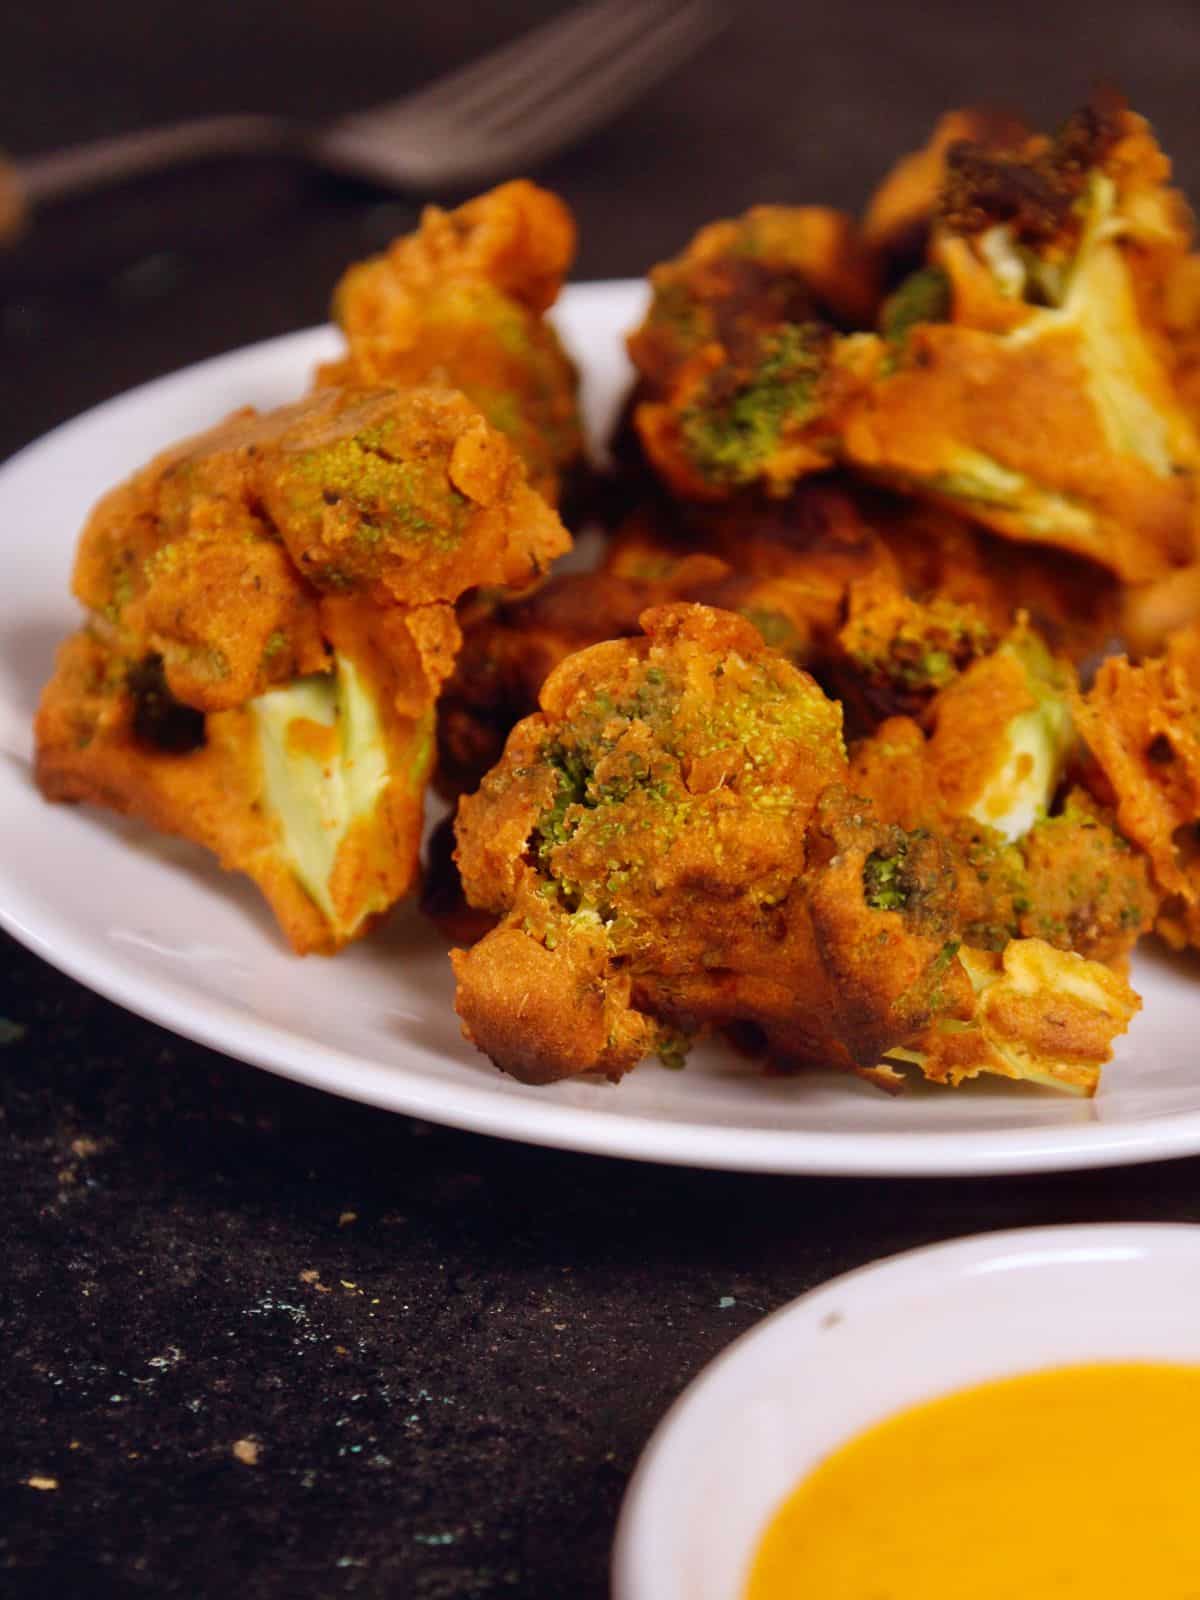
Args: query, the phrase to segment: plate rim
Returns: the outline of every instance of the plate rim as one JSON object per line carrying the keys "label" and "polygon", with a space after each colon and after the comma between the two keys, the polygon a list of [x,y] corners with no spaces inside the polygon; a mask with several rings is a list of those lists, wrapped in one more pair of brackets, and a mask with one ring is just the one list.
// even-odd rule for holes
{"label": "plate rim", "polygon": [[[30,902],[8,878],[0,854],[0,927],[50,965],[133,1014],[229,1057],[345,1098],[453,1127],[540,1146],[673,1165],[792,1175],[867,1177],[964,1177],[1102,1168],[1200,1154],[1200,1110],[1166,1113],[1125,1123],[1082,1122],[1025,1128],[831,1132],[649,1119],[619,1110],[596,1116],[588,1108],[494,1094],[486,1082],[461,1084],[426,1078],[406,1067],[402,1050],[392,1062],[316,1043],[297,1033],[205,997],[202,1003],[185,986],[160,975],[146,982],[128,964],[77,933],[50,908]],[[0,483],[70,442],[75,431],[95,426],[107,411],[146,401],[226,366],[247,365],[320,344],[333,334],[323,323],[237,347],[132,387],[59,424],[0,463]],[[627,296],[632,308],[645,287],[638,279],[611,279],[568,285],[557,308],[570,315],[591,300]],[[386,1069],[386,1091],[368,1096],[339,1079],[339,1069]]]}

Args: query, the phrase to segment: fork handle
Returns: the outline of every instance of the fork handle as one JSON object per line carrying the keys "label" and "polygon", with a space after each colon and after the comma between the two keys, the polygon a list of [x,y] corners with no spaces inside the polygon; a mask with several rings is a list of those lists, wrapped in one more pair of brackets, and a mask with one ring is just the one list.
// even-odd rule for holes
{"label": "fork handle", "polygon": [[15,162],[0,162],[0,239],[15,231],[30,209],[38,204],[214,156],[270,152],[293,148],[298,141],[295,125],[281,118],[253,115],[232,115],[202,118],[122,135]]}

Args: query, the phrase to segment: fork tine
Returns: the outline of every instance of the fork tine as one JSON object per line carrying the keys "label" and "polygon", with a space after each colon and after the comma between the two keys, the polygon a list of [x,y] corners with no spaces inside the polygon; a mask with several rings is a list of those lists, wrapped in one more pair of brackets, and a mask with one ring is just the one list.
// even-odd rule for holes
{"label": "fork tine", "polygon": [[678,6],[681,0],[602,0],[576,8],[580,26],[572,33],[528,52],[501,75],[490,75],[467,96],[454,99],[443,106],[444,113],[467,125],[478,119],[486,120],[512,102],[543,98],[548,85],[581,75],[600,63],[623,53]]}
{"label": "fork tine", "polygon": [[587,131],[665,73],[729,19],[719,0],[601,0],[574,8],[573,12],[413,97],[349,117],[325,129],[312,146],[326,166],[426,190],[487,178],[543,155]]}
{"label": "fork tine", "polygon": [[509,140],[508,159],[528,159],[567,138],[580,135],[651,84],[724,24],[724,16],[707,0],[686,0],[685,4],[634,39],[621,54],[602,61],[592,61],[548,85],[544,82],[522,95],[513,95],[492,120],[484,119],[474,132],[490,141]]}
{"label": "fork tine", "polygon": [[[571,60],[578,49],[586,49],[594,32],[605,37],[614,23],[619,31],[629,18],[645,12],[647,0],[596,0],[573,7],[566,13],[395,104],[397,121],[444,119],[469,120],[478,106],[510,91],[510,87],[525,79],[557,72],[560,61]],[[360,119],[352,115],[341,124],[350,130]],[[363,118],[378,122],[378,111],[363,113]]]}

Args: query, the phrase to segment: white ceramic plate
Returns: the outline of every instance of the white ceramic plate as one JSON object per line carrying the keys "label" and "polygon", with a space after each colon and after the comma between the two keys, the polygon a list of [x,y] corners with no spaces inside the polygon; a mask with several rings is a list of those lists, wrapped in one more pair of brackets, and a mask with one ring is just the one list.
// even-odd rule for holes
{"label": "white ceramic plate", "polygon": [[1200,1362],[1200,1227],[1184,1225],[1088,1225],[994,1233],[909,1252],[836,1278],[766,1319],[716,1359],[673,1406],[650,1441],[627,1492],[613,1556],[613,1600],[734,1600],[744,1592],[755,1550],[775,1509],[821,1460],[860,1431],[904,1408],[971,1385],[1024,1372],[1094,1361]]}
{"label": "white ceramic plate", "polygon": [[[1019,1171],[1113,1164],[1200,1151],[1200,1068],[1193,1031],[1200,1022],[1200,991],[1188,966],[1154,954],[1138,961],[1134,980],[1147,1001],[1092,1103],[1080,1103],[1030,1088],[979,1084],[954,1093],[920,1087],[899,1100],[836,1073],[770,1080],[718,1048],[697,1052],[682,1074],[648,1062],[618,1087],[580,1082],[533,1090],[504,1077],[459,1038],[444,944],[411,907],[400,909],[383,932],[335,959],[297,960],[285,950],[254,890],[219,871],[202,851],[90,810],[44,805],[29,779],[30,720],[57,641],[76,624],[67,579],[78,528],[97,495],[173,440],[206,427],[236,405],[274,406],[301,394],[316,363],[339,348],[331,330],[317,329],[256,345],[139,388],[59,428],[0,469],[0,518],[5,552],[0,629],[0,922],[48,961],[132,1010],[236,1057],[346,1096],[437,1121],[538,1143],[684,1164],[807,1173],[950,1174]],[[585,371],[585,411],[594,435],[601,438],[619,404],[627,375],[620,335],[640,314],[642,289],[630,282],[569,289],[557,319]]]}

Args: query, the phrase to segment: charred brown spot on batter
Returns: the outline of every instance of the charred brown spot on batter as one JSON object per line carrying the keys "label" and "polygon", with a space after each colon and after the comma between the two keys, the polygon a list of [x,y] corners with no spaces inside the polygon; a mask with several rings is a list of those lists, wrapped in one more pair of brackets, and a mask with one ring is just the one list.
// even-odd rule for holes
{"label": "charred brown spot on batter", "polygon": [[167,685],[161,655],[151,654],[129,668],[126,682],[134,703],[132,722],[134,734],[141,741],[167,753],[184,754],[205,744],[205,718],[202,712],[177,700]]}
{"label": "charred brown spot on batter", "polygon": [[1072,115],[1047,148],[1031,156],[1016,150],[1000,151],[977,142],[961,141],[951,146],[946,155],[946,180],[938,206],[942,222],[961,233],[974,234],[998,225],[1010,225],[1018,236],[1030,242],[1047,241],[1062,232],[1090,174],[1120,137],[1123,103],[1116,95],[1100,95]]}
{"label": "charred brown spot on batter", "polygon": [[748,257],[728,257],[721,260],[720,269],[724,292],[711,303],[719,341],[728,347],[735,346],[751,330],[785,322],[799,323],[813,320],[817,309],[811,290],[797,272]]}
{"label": "charred brown spot on batter", "polygon": [[976,145],[958,143],[947,152],[947,179],[940,205],[942,222],[964,234],[980,233],[998,225],[1011,225],[1021,237],[1035,241],[1052,238],[1061,231],[1082,186],[1077,177],[1073,182],[1048,166],[992,153]]}

